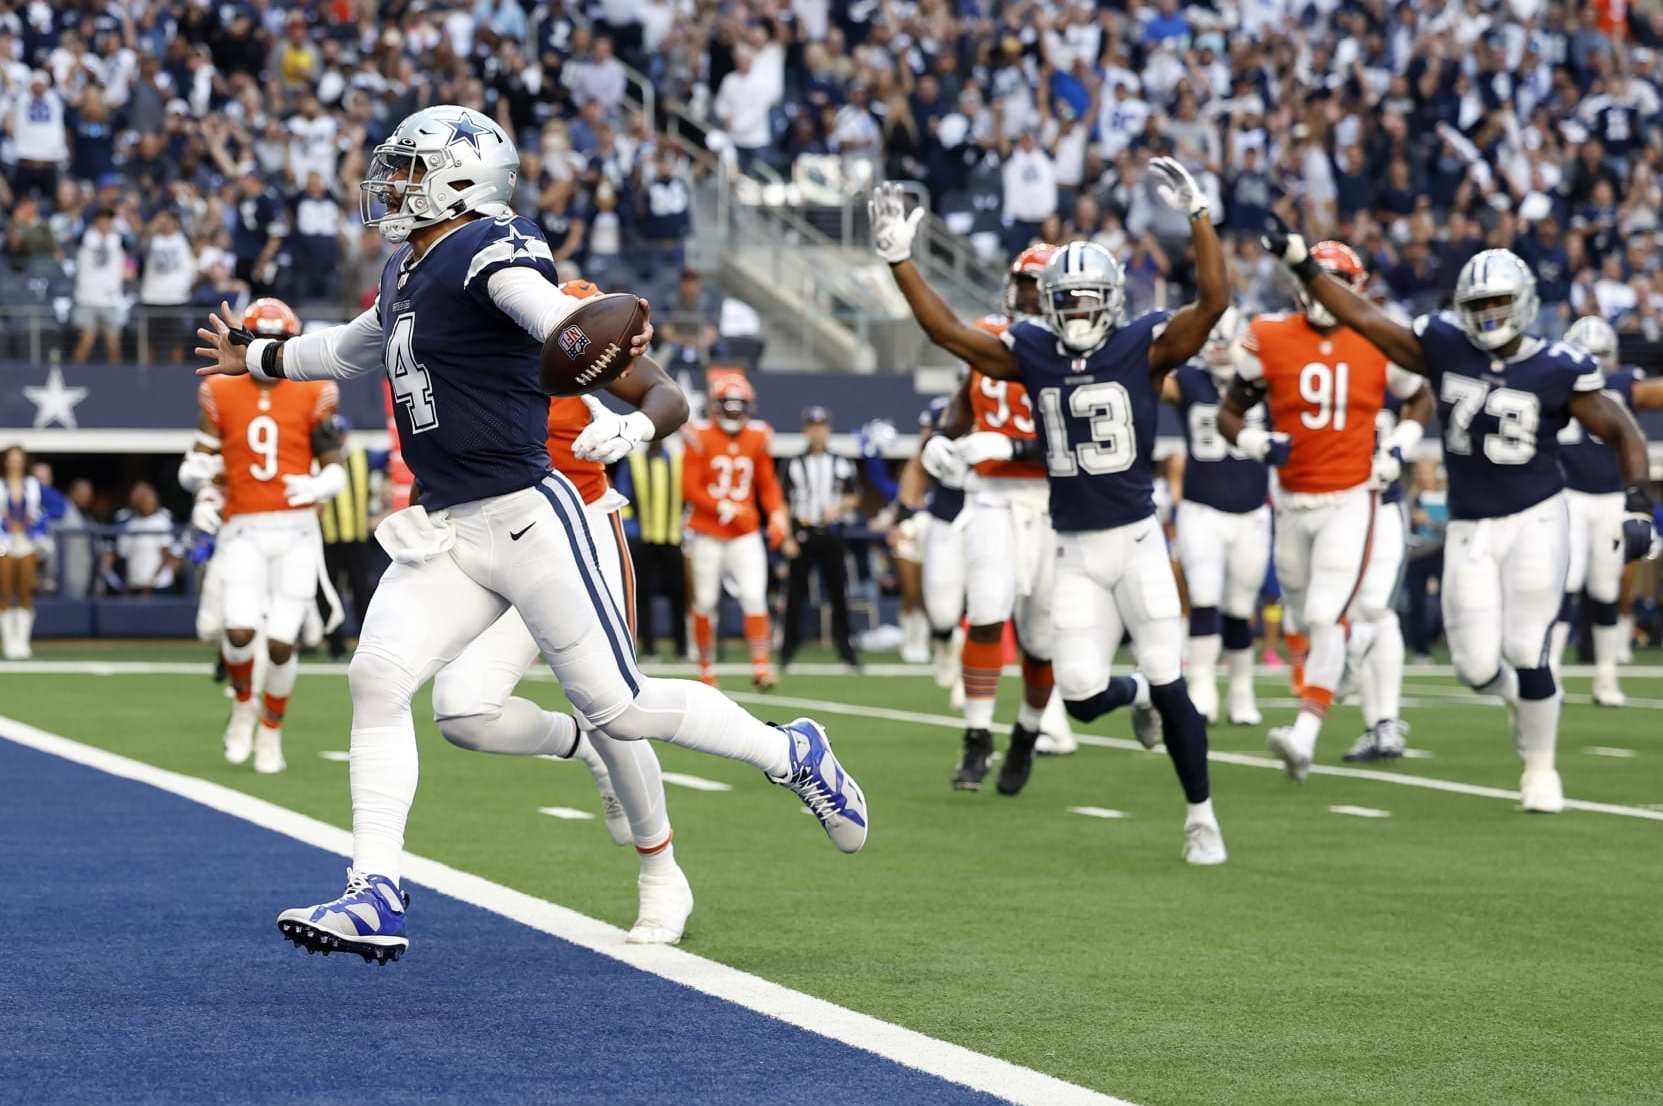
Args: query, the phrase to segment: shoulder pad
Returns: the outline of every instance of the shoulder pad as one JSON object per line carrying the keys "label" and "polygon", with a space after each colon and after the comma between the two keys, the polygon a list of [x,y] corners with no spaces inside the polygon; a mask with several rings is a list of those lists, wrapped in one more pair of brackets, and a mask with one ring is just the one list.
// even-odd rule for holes
{"label": "shoulder pad", "polygon": [[476,248],[463,281],[465,288],[503,268],[521,266],[534,268],[552,277],[554,273],[554,262],[551,250],[539,227],[524,218],[516,217],[510,220],[476,220],[472,227],[459,233],[473,233]]}

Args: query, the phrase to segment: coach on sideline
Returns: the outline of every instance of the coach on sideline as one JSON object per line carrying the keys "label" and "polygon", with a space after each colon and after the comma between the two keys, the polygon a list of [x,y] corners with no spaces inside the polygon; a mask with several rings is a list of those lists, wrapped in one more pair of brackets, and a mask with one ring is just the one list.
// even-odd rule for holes
{"label": "coach on sideline", "polygon": [[843,523],[859,503],[858,475],[852,460],[829,453],[830,415],[825,407],[817,405],[805,409],[803,418],[806,453],[787,462],[783,470],[792,529],[782,548],[790,564],[781,656],[781,668],[790,663],[801,642],[801,624],[810,570],[819,567],[824,602],[831,604],[833,643],[843,661],[852,666],[858,663],[851,640],[848,608],[847,547],[842,536]]}

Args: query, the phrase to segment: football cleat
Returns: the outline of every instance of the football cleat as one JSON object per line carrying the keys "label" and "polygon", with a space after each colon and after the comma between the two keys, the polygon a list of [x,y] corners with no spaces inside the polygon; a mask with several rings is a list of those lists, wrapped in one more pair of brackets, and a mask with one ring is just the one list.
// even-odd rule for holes
{"label": "football cleat", "polygon": [[778,684],[778,678],[770,667],[760,667],[753,672],[753,687],[760,692],[765,692],[773,689]]}
{"label": "football cleat", "polygon": [[768,778],[794,792],[817,818],[834,844],[844,853],[856,853],[863,847],[868,835],[869,811],[863,792],[852,776],[844,771],[832,751],[828,736],[820,724],[809,718],[799,718],[779,727],[790,741],[790,770],[783,778]]}
{"label": "football cleat", "polygon": [[1226,863],[1227,855],[1220,828],[1215,820],[1198,820],[1186,821],[1185,830],[1185,843],[1181,855],[1185,862],[1193,865],[1208,866]]}
{"label": "football cleat", "polygon": [[1272,753],[1282,760],[1286,774],[1296,782],[1304,782],[1308,775],[1314,750],[1305,746],[1296,736],[1293,726],[1279,726],[1271,729],[1267,736],[1267,746]]}
{"label": "football cleat", "polygon": [[1403,757],[1406,749],[1406,736],[1410,728],[1408,724],[1396,719],[1383,719],[1374,727],[1379,757],[1383,759],[1394,759]]}
{"label": "football cleat", "polygon": [[409,898],[392,880],[379,874],[361,875],[349,866],[347,886],[341,897],[331,902],[283,911],[276,920],[279,930],[287,940],[311,953],[349,952],[360,956],[367,962],[384,963],[399,959],[408,947],[405,922]]}
{"label": "football cleat", "polygon": [[279,774],[287,768],[282,749],[282,733],[280,729],[270,727],[262,723],[256,727],[253,743],[253,765],[255,772],[262,774]]}
{"label": "football cleat", "polygon": [[1522,776],[1520,786],[1522,808],[1525,812],[1555,814],[1562,813],[1565,803],[1560,776],[1552,765],[1532,766],[1527,765]]}
{"label": "football cleat", "polygon": [[1625,706],[1627,702],[1626,695],[1621,691],[1614,672],[1597,672],[1592,684],[1592,700],[1595,705],[1603,707],[1618,708]]}
{"label": "football cleat", "polygon": [[1227,706],[1227,717],[1230,724],[1240,726],[1255,726],[1263,723],[1262,716],[1257,706],[1251,685],[1240,691],[1233,689],[1229,695]]}
{"label": "football cleat", "polygon": [[1031,775],[1036,745],[1039,735],[1036,731],[1025,729],[1019,725],[1013,727],[1010,736],[1010,743],[996,780],[996,788],[999,794],[1013,796],[1021,792]]}
{"label": "football cleat", "polygon": [[990,731],[983,729],[966,729],[963,738],[963,749],[960,761],[952,777],[952,787],[961,790],[978,790],[989,769],[993,750],[993,741]]}
{"label": "football cleat", "polygon": [[1035,745],[1035,754],[1042,756],[1066,756],[1074,754],[1078,749],[1078,741],[1071,732],[1064,734],[1041,733]]}
{"label": "football cleat", "polygon": [[232,765],[242,765],[248,761],[254,750],[254,731],[258,723],[259,706],[252,697],[244,701],[233,701],[231,716],[222,736],[225,759]]}
{"label": "football cleat", "polygon": [[679,943],[694,905],[694,898],[689,883],[679,866],[672,866],[670,872],[660,875],[641,874],[638,878],[639,905],[638,918],[626,937],[626,943],[674,945]]}
{"label": "football cleat", "polygon": [[1074,753],[1078,747],[1064,703],[1060,695],[1053,693],[1040,719],[1040,736],[1035,746],[1035,753],[1042,755],[1064,756]]}

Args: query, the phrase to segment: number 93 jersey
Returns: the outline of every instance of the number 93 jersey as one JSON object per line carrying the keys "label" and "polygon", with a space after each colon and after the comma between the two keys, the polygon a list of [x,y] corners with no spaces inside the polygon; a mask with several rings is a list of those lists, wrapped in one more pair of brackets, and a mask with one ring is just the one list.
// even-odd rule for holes
{"label": "number 93 jersey", "polygon": [[535,270],[552,285],[558,283],[550,249],[537,226],[521,216],[474,219],[433,244],[418,261],[407,242],[389,260],[383,271],[377,308],[382,334],[384,363],[394,394],[394,409],[402,455],[422,486],[424,507],[433,510],[529,488],[540,481],[550,466],[547,444],[549,399],[538,386],[541,344],[496,305],[487,288],[492,275],[519,265]]}
{"label": "number 93 jersey", "polygon": [[[999,433],[1016,440],[1033,440],[1036,436],[1034,413],[1030,398],[1021,382],[995,379],[972,369],[968,378],[968,393],[975,431]],[[986,460],[975,465],[975,473],[981,477],[1043,480],[1046,474],[1043,464],[1010,460]],[[996,336],[1002,335],[1010,328],[1010,319],[1001,315],[989,315],[977,322],[976,327]]]}
{"label": "number 93 jersey", "polygon": [[332,416],[338,405],[338,388],[333,381],[280,381],[266,388],[247,376],[212,376],[200,385],[197,399],[204,415],[219,431],[224,469],[226,499],[224,517],[293,510],[314,511],[315,507],[292,508],[288,505],[283,476],[311,474],[313,462],[312,431]]}
{"label": "number 93 jersey", "polygon": [[1052,525],[1059,532],[1107,530],[1139,521],[1154,515],[1152,456],[1160,398],[1149,362],[1149,347],[1164,329],[1170,315],[1156,310],[1114,330],[1100,347],[1082,355],[1065,348],[1052,331],[1037,321],[1020,321],[1001,336],[1018,361],[1024,384],[1036,410],[1049,483]]}
{"label": "number 93 jersey", "polygon": [[1504,360],[1474,346],[1459,325],[1442,315],[1418,317],[1412,324],[1430,372],[1443,433],[1444,459],[1449,478],[1449,503],[1452,519],[1476,519],[1511,516],[1549,498],[1564,488],[1557,438],[1570,418],[1569,404],[1575,392],[1600,392],[1606,383],[1594,360],[1569,346],[1526,337],[1512,359]]}

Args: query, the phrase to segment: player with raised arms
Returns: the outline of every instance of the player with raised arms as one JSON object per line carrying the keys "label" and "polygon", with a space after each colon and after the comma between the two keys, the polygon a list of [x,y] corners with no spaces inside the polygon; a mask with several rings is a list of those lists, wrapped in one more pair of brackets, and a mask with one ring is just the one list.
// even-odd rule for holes
{"label": "player with raised arms", "polygon": [[1626,492],[1622,533],[1625,561],[1656,552],[1644,437],[1630,414],[1604,393],[1605,379],[1592,359],[1566,344],[1545,342],[1526,333],[1539,307],[1534,278],[1525,262],[1506,249],[1484,249],[1463,265],[1455,285],[1453,311],[1402,324],[1328,272],[1298,234],[1280,227],[1265,234],[1265,247],[1293,270],[1309,296],[1402,368],[1427,377],[1435,392],[1449,482],[1450,521],[1441,600],[1452,659],[1460,679],[1481,692],[1501,696],[1512,715],[1514,741],[1523,765],[1520,789],[1524,810],[1557,814],[1565,804],[1555,758],[1561,699],[1550,661],[1552,627],[1561,604],[1568,561],[1568,519],[1557,437],[1571,417],[1615,447]]}
{"label": "player with raised arms", "polygon": [[[1227,854],[1210,798],[1206,724],[1191,702],[1182,674],[1183,627],[1179,597],[1153,499],[1152,455],[1163,380],[1198,352],[1229,305],[1228,273],[1221,246],[1208,216],[1205,196],[1180,162],[1155,157],[1148,167],[1158,200],[1188,215],[1195,250],[1198,300],[1174,312],[1154,311],[1122,325],[1125,281],[1120,263],[1101,245],[1077,241],[1060,248],[1039,279],[1041,319],[1018,322],[999,337],[959,321],[911,261],[912,242],[924,209],[908,213],[898,185],[880,185],[871,200],[874,243],[927,335],[938,345],[994,379],[1021,381],[1036,404],[1039,449],[1049,478],[1051,520],[1059,543],[1052,610],[1056,683],[1072,716],[1086,722],[1146,695],[1164,729],[1165,743],[1188,803],[1183,858],[1192,864],[1222,864]],[[1110,663],[1124,629],[1131,631],[1139,674],[1110,678]],[[1020,455],[1017,440],[1002,436],[1009,446],[1005,459]]]}
{"label": "player with raised arms", "polygon": [[[200,334],[203,375],[252,373],[258,379],[332,379],[385,370],[392,383],[403,455],[423,489],[423,503],[392,516],[377,533],[394,558],[371,603],[348,674],[353,706],[349,768],[355,844],[345,892],[332,902],[283,911],[277,920],[283,936],[311,951],[349,951],[378,962],[399,957],[408,945],[405,896],[400,887],[404,832],[419,775],[411,701],[415,691],[513,606],[578,711],[607,736],[621,740],[658,739],[750,764],[797,795],[843,852],[857,852],[867,840],[866,798],[834,757],[823,728],[808,718],[777,727],[761,723],[718,692],[694,682],[651,678],[638,671],[624,618],[599,575],[597,541],[572,481],[549,470],[548,405],[539,364],[551,334],[568,353],[594,344],[569,318],[584,308],[556,285],[552,253],[537,226],[506,208],[516,180],[519,156],[504,130],[478,111],[449,104],[415,112],[375,149],[361,195],[364,221],[400,247],[386,263],[376,304],[349,323],[280,342],[233,330],[218,314]],[[650,327],[622,341],[626,358],[639,357],[650,341]],[[575,720],[564,718],[561,737],[570,744],[579,738]],[[598,363],[585,371],[599,384]]]}

